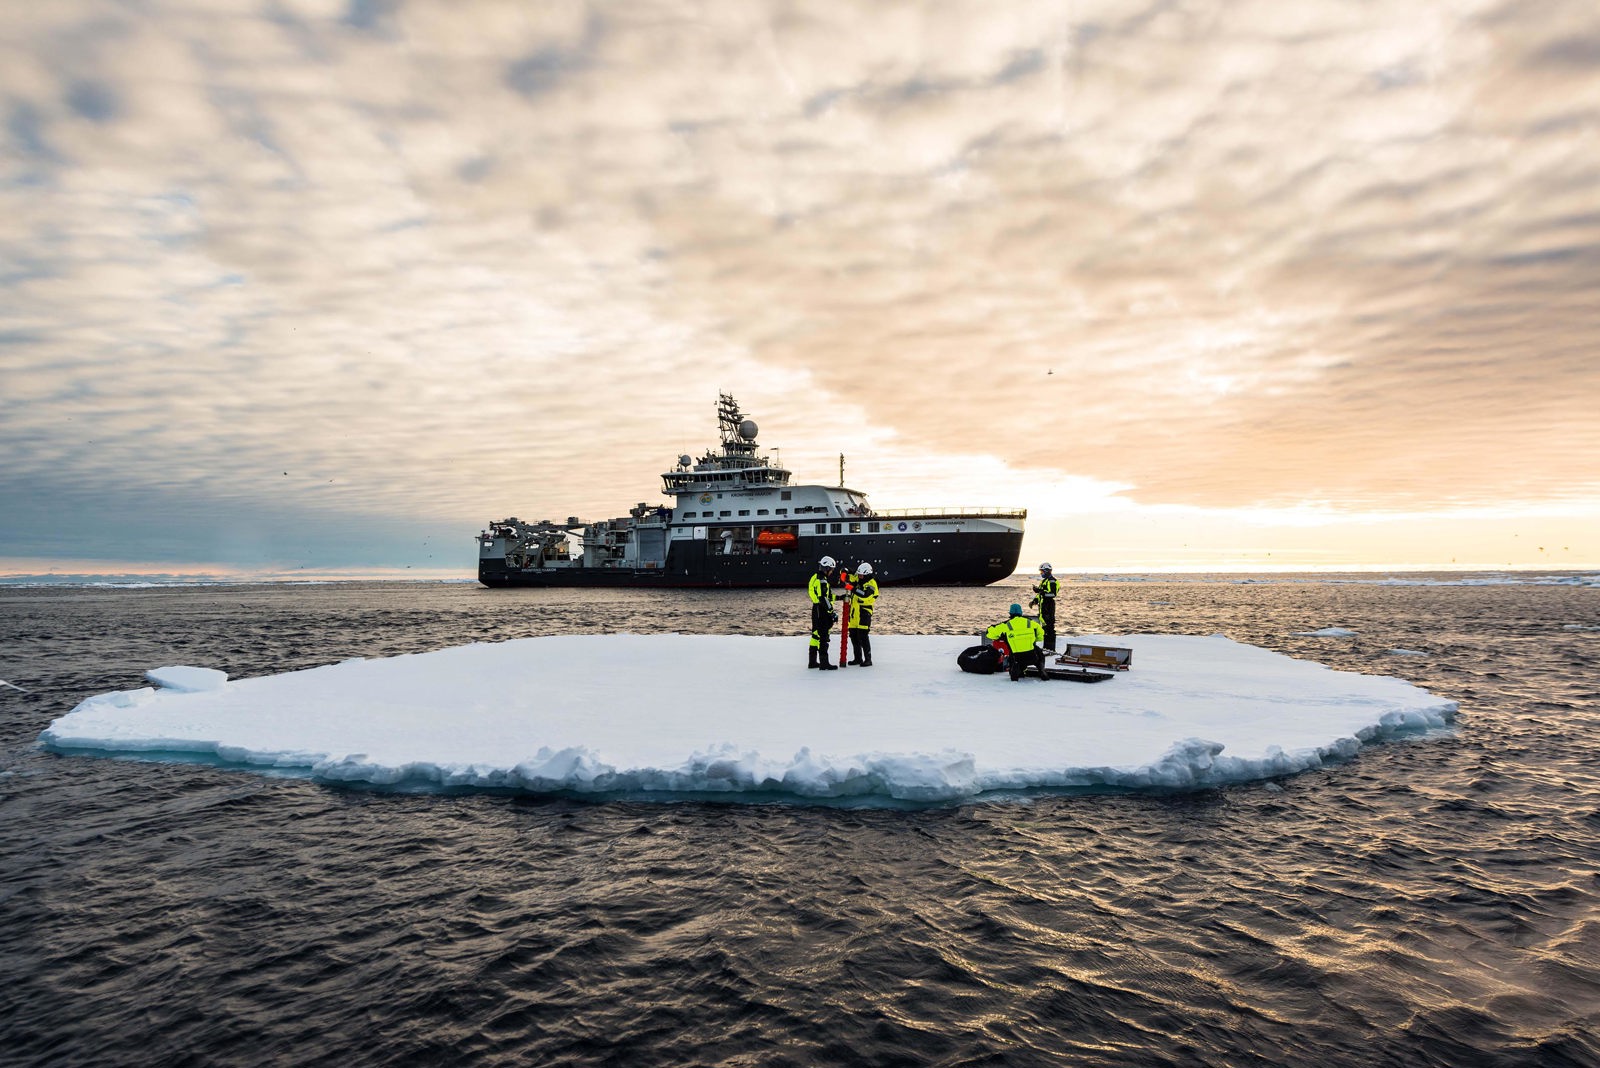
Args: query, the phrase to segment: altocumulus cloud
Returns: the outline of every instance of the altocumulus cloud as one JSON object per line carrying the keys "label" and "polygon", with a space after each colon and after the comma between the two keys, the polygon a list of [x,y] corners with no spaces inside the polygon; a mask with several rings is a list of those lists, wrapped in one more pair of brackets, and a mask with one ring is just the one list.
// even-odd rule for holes
{"label": "altocumulus cloud", "polygon": [[[401,514],[446,529],[529,499],[596,513],[618,505],[611,485],[648,486],[665,455],[697,447],[711,393],[730,387],[793,447],[788,465],[825,464],[834,443],[884,445],[897,455],[996,454],[1053,478],[1105,477],[1139,503],[1215,507],[1312,502],[1376,511],[1594,497],[1600,374],[1591,353],[1600,277],[1599,18],[1591,4],[1438,2],[1366,9],[1339,2],[1144,4],[625,3],[563,6],[459,3],[103,4],[66,1],[12,11],[0,33],[0,447],[7,455],[0,491],[66,511],[129,498],[191,517],[284,513],[345,532]],[[9,536],[47,539],[46,522]]]}

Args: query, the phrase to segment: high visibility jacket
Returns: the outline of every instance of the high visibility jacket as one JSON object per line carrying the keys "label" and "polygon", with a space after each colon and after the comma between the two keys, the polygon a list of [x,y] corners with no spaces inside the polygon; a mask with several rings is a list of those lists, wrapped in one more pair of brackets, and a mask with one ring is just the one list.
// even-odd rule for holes
{"label": "high visibility jacket", "polygon": [[1012,616],[1006,621],[990,627],[986,632],[986,637],[992,640],[1004,638],[1012,653],[1031,651],[1035,645],[1043,641],[1043,629],[1037,621],[1025,615]]}
{"label": "high visibility jacket", "polygon": [[875,578],[867,577],[854,587],[850,609],[850,627],[862,630],[863,622],[862,611],[868,612],[867,620],[870,627],[870,613],[874,609],[879,591]]}
{"label": "high visibility jacket", "polygon": [[809,582],[808,593],[810,600],[813,604],[820,604],[829,605],[833,599],[830,581],[819,572],[812,575]]}
{"label": "high visibility jacket", "polygon": [[1052,599],[1057,596],[1060,584],[1054,577],[1042,579],[1038,584],[1033,587],[1034,591],[1042,597]]}

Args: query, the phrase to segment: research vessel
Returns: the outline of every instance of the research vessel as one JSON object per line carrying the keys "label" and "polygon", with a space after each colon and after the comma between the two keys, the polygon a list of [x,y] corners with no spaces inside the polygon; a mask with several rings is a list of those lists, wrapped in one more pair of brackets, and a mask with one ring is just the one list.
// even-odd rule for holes
{"label": "research vessel", "polygon": [[625,516],[593,522],[573,518],[527,522],[514,517],[491,522],[479,535],[478,580],[487,587],[790,587],[804,583],[825,554],[847,568],[870,561],[881,586],[986,585],[1011,575],[1016,569],[1026,517],[1026,509],[945,508],[883,511],[871,508],[865,493],[842,485],[835,486],[791,483],[791,472],[760,452],[757,426],[728,394],[720,394],[717,410],[720,444],[697,459],[682,454],[673,468],[663,474],[661,491],[672,503],[639,503]]}

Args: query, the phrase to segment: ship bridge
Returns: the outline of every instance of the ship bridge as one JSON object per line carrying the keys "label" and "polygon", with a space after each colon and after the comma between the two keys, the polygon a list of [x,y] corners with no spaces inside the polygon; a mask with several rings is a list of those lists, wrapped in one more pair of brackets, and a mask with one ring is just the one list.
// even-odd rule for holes
{"label": "ship bridge", "polygon": [[718,418],[720,441],[718,447],[695,460],[687,454],[680,456],[676,468],[662,474],[663,492],[678,495],[710,490],[753,489],[789,486],[791,473],[759,453],[757,442],[758,427],[755,421],[743,415],[733,397],[724,393],[719,395]]}
{"label": "ship bridge", "polygon": [[661,476],[663,492],[675,498],[671,507],[638,504],[625,516],[603,521],[526,524],[513,519],[495,522],[480,538],[479,581],[489,586],[748,587],[791,586],[807,581],[821,555],[871,562],[885,585],[965,585],[994,583],[1015,571],[1026,515],[1024,510],[950,508],[881,512],[870,507],[866,494],[845,485],[842,455],[838,485],[793,484],[790,471],[759,451],[756,423],[744,415],[731,395],[723,393],[718,404],[719,443],[696,459],[684,454]]}

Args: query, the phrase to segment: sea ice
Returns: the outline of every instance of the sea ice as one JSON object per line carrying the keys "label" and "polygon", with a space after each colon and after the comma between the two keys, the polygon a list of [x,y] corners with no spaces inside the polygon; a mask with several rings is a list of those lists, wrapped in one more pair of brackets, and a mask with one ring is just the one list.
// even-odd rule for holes
{"label": "sea ice", "polygon": [[1137,667],[1096,685],[963,674],[954,659],[970,638],[882,635],[874,637],[875,666],[823,673],[805,670],[803,638],[668,635],[551,636],[468,646],[225,682],[207,668],[161,668],[147,675],[163,687],[91,696],[44,731],[40,739],[53,750],[156,756],[200,754],[231,764],[280,769],[325,781],[431,788],[471,787],[588,794],[784,794],[825,799],[873,795],[924,802],[964,799],[987,792],[1056,787],[1196,788],[1286,775],[1349,757],[1365,742],[1447,726],[1457,706],[1399,679],[1343,672],[1216,636],[1078,636],[1068,641],[1133,647]]}
{"label": "sea ice", "polygon": [[185,666],[172,666],[145,671],[145,678],[159,687],[180,692],[196,692],[218,689],[227,682],[227,673],[215,669]]}

